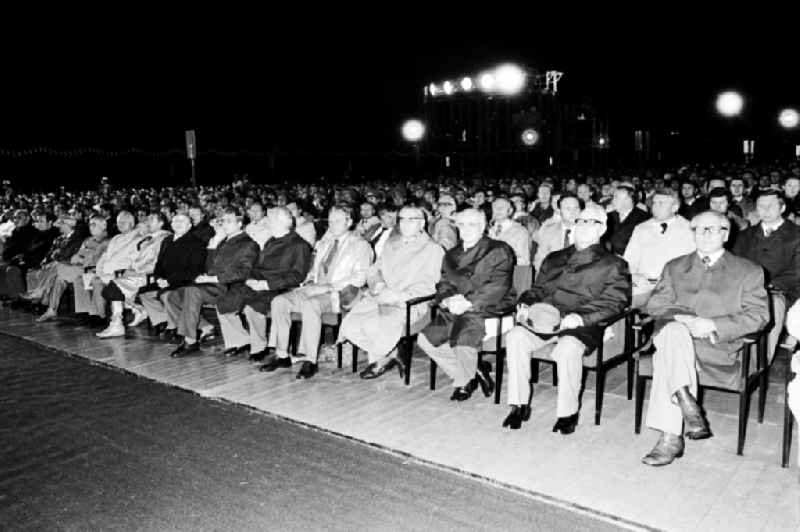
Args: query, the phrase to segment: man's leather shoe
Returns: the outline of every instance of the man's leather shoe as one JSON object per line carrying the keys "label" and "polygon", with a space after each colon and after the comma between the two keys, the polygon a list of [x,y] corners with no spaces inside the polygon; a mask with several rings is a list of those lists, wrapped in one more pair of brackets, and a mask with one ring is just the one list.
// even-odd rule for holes
{"label": "man's leather shoe", "polygon": [[254,353],[250,354],[248,358],[249,360],[259,362],[263,360],[267,355],[267,349]]}
{"label": "man's leather shoe", "polygon": [[486,361],[480,361],[478,365],[478,371],[475,376],[475,380],[480,387],[485,397],[490,397],[494,391],[495,387],[495,384],[491,376],[491,372],[492,368],[490,363]]}
{"label": "man's leather shoe", "polygon": [[270,361],[260,367],[258,371],[265,372],[272,372],[280,368],[290,368],[292,364],[290,357],[281,358],[276,356]]}
{"label": "man's leather shoe", "polygon": [[401,363],[396,359],[392,357],[387,363],[380,367],[375,363],[369,364],[359,375],[361,379],[368,380],[378,378],[395,367],[398,366],[403,377],[403,369]]}
{"label": "man's leather shoe", "polygon": [[295,378],[301,380],[312,378],[317,372],[317,365],[312,363],[308,361],[303,361],[300,368]]}
{"label": "man's leather shoe", "polygon": [[153,326],[150,332],[154,336],[159,336],[166,330],[166,326],[167,326],[166,322],[163,322]]}
{"label": "man's leather shoe", "polygon": [[200,351],[199,345],[198,341],[192,344],[188,344],[185,342],[183,342],[169,355],[174,358],[178,358]]}
{"label": "man's leather shoe", "polygon": [[564,435],[570,434],[574,432],[577,425],[578,419],[578,412],[566,417],[559,417],[557,421],[553,427],[552,432],[560,432]]}
{"label": "man's leather shoe", "polygon": [[712,436],[710,429],[701,409],[687,387],[683,386],[675,394],[682,412],[686,427],[685,437],[694,440],[705,439]]}
{"label": "man's leather shoe", "polygon": [[503,422],[502,426],[512,429],[519,429],[523,421],[528,421],[531,414],[531,409],[529,405],[513,405],[510,412]]}
{"label": "man's leather shoe", "polygon": [[223,351],[223,355],[227,357],[233,357],[238,355],[250,349],[250,344],[246,344],[242,346],[234,347],[230,348]]}
{"label": "man's leather shoe", "polygon": [[662,466],[667,465],[683,455],[685,445],[683,436],[663,432],[655,446],[650,453],[643,457],[642,462],[647,465],[654,466]]}
{"label": "man's leather shoe", "polygon": [[163,336],[164,340],[170,343],[181,343],[182,340],[176,329],[166,329]]}
{"label": "man's leather shoe", "polygon": [[[458,402],[464,401],[470,398],[475,388],[468,385],[464,386],[456,387],[451,395],[450,400],[460,401]],[[472,383],[473,381],[469,381]]]}

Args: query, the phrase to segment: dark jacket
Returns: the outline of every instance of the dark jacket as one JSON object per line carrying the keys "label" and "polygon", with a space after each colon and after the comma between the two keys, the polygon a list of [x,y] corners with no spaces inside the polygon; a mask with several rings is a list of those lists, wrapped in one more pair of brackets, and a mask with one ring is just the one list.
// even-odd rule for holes
{"label": "dark jacket", "polygon": [[191,284],[197,276],[204,272],[206,257],[206,244],[195,235],[190,232],[177,239],[174,235],[167,236],[162,242],[153,274],[155,278],[165,279],[169,284],[169,290]]}
{"label": "dark jacket", "polygon": [[698,195],[691,205],[682,202],[678,212],[678,214],[690,221],[696,215],[709,210],[709,200],[705,197]]}
{"label": "dark jacket", "polygon": [[29,246],[25,251],[22,265],[26,268],[35,268],[39,266],[45,258],[52,247],[54,242],[61,232],[56,227],[52,227],[45,231],[36,230]]}
{"label": "dark jacket", "polygon": [[709,268],[705,267],[697,253],[693,252],[670,261],[665,267],[660,280],[647,303],[646,312],[656,318],[654,335],[677,314],[686,314],[712,319],[718,333],[718,341],[714,345],[707,339],[693,338],[700,380],[702,384],[735,387],[740,377],[740,358],[737,354],[743,343],[741,338],[762,328],[769,320],[769,307],[763,271],[759,266],[748,260],[726,252]]}
{"label": "dark jacket", "polygon": [[784,219],[780,227],[766,238],[763,229],[760,223],[741,232],[737,237],[733,249],[733,253],[746,258],[763,267],[766,271],[766,282],[771,283],[777,288],[783,291],[787,300],[787,308],[800,297],[800,227]]}
{"label": "dark jacket", "polygon": [[216,303],[219,312],[224,314],[234,312],[238,303],[238,296],[230,291],[233,286],[241,283],[250,278],[252,269],[259,256],[259,246],[250,236],[243,232],[226,239],[215,249],[207,249],[206,273],[211,276],[218,276],[218,287],[221,291]]}
{"label": "dark jacket", "polygon": [[9,262],[14,258],[25,253],[33,242],[35,236],[38,231],[32,224],[27,224],[23,226],[15,228],[5,242],[2,257],[4,261]]}
{"label": "dark jacket", "polygon": [[215,232],[207,220],[204,219],[198,224],[192,227],[190,232],[197,237],[207,245],[211,238],[214,236]]}
{"label": "dark jacket", "polygon": [[308,273],[312,262],[312,247],[295,232],[291,232],[279,238],[271,238],[266,241],[252,270],[249,279],[268,281],[269,291],[255,291],[243,284],[238,284],[230,289],[229,296],[232,306],[236,307],[234,311],[240,311],[247,305],[263,315],[267,315],[272,299],[278,295],[299,286]]}
{"label": "dark jacket", "polygon": [[514,267],[516,260],[513,249],[505,243],[484,236],[471,248],[465,251],[462,245],[458,245],[446,252],[442,264],[441,280],[436,285],[436,304],[453,295],[461,294],[474,305],[469,311],[457,316],[444,309],[437,312],[436,319],[422,331],[433,346],[438,346],[448,341],[451,346],[463,346],[480,348],[485,332],[484,320],[494,315],[513,310],[516,296],[512,284]]}
{"label": "dark jacket", "polygon": [[605,238],[608,245],[608,249],[619,256],[623,255],[636,225],[649,219],[650,215],[646,212],[638,208],[634,208],[623,221],[620,221],[619,213],[615,211],[608,214],[608,229]]}
{"label": "dark jacket", "polygon": [[625,260],[605,250],[600,243],[579,251],[574,245],[549,254],[542,263],[541,269],[532,288],[521,295],[520,303],[527,305],[539,302],[549,303],[558,309],[562,316],[573,313],[578,315],[583,319],[584,326],[568,330],[558,335],[575,337],[587,346],[586,355],[591,354],[603,341],[603,329],[598,323],[619,313],[630,304],[632,293],[631,277]]}
{"label": "dark jacket", "polygon": [[64,262],[68,262],[80,249],[82,244],[86,237],[84,233],[75,228],[69,236],[65,237],[61,235],[57,237],[50,250],[43,262],[51,262],[55,261]]}

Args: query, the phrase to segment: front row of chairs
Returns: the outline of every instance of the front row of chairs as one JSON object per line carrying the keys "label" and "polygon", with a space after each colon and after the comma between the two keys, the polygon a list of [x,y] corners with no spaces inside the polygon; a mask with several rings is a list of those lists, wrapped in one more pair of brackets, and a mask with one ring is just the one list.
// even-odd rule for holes
{"label": "front row of chairs", "polygon": [[[652,379],[652,355],[643,353],[652,319],[635,309],[629,308],[602,323],[608,340],[592,353],[584,358],[584,384],[588,372],[595,372],[595,425],[600,425],[606,376],[611,369],[623,364],[627,364],[627,398],[631,401],[635,389],[635,433],[640,434],[647,381]],[[767,340],[769,325],[760,331],[747,336],[739,353],[741,364],[741,374],[736,388],[719,388],[699,382],[698,402],[702,404],[705,389],[713,389],[739,395],[739,408],[737,454],[742,456],[744,446],[751,394],[758,388],[758,422],[763,423],[768,383]],[[515,325],[515,311],[510,311],[486,319],[486,333],[479,357],[495,356],[495,383],[494,403],[499,405],[505,364],[505,333]],[[430,295],[406,301],[405,331],[397,346],[407,363],[404,378],[405,385],[410,384],[412,354],[417,335],[435,317],[436,307],[429,304],[435,297]],[[555,363],[549,356],[554,346],[550,344],[532,353],[532,382],[538,382],[540,363],[552,364],[553,386],[559,385]],[[782,458],[783,468],[788,466],[793,420],[792,412],[785,406]],[[342,319],[342,313],[325,313],[322,318],[323,328],[331,330],[333,337],[337,338]],[[427,303],[429,311],[415,323],[411,321],[411,308]],[[437,364],[430,360],[430,390],[436,389]],[[352,346],[352,373],[358,369],[358,347]],[[300,314],[292,314],[294,336],[301,325]],[[337,344],[337,368],[343,368],[342,344]],[[786,385],[793,374],[787,368]],[[292,342],[294,350],[297,342]]]}

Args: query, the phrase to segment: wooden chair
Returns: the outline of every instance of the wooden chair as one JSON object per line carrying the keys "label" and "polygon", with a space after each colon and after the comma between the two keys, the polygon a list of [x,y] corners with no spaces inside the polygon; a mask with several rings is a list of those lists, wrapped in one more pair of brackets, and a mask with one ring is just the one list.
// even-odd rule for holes
{"label": "wooden chair", "polygon": [[[758,422],[763,423],[769,368],[767,364],[767,333],[769,329],[769,325],[757,332],[744,337],[744,343],[737,353],[740,358],[741,368],[737,388],[730,388],[708,385],[699,380],[698,385],[698,404],[702,404],[704,390],[709,389],[738,394],[739,398],[739,409],[737,455],[742,455],[745,440],[751,393],[757,388],[759,389],[759,401]],[[652,379],[653,372],[652,355],[639,352],[635,356],[636,393],[635,408],[635,434],[640,433],[643,410],[643,404],[647,381]],[[642,328],[647,326],[653,320],[649,317],[640,324],[637,335],[642,335]],[[756,371],[751,371],[753,346],[756,346]],[[638,340],[638,345],[644,345]]]}
{"label": "wooden chair", "polygon": [[[634,342],[634,331],[633,326],[638,310],[634,308],[629,308],[598,324],[606,331],[609,327],[614,334],[614,338],[608,342],[604,342],[595,350],[587,356],[583,356],[583,377],[584,383],[588,372],[594,371],[596,375],[595,410],[595,426],[600,424],[605,386],[606,374],[612,369],[627,362],[627,397],[629,401],[633,398],[634,366],[633,354],[637,347]],[[550,355],[556,344],[548,344],[542,348],[534,351],[531,358],[532,372],[531,382],[538,383],[539,369],[539,363],[546,363],[553,366],[553,385],[558,386],[557,365]],[[617,351],[621,346],[620,350],[609,355],[608,350]]]}

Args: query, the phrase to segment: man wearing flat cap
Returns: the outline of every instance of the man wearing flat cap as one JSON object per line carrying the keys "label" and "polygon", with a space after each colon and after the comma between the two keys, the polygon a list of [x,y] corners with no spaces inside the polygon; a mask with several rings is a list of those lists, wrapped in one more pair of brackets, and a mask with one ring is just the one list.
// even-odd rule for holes
{"label": "man wearing flat cap", "polygon": [[[550,355],[556,363],[559,380],[557,407],[557,421],[552,430],[567,434],[574,432],[578,419],[579,397],[583,368],[582,357],[591,354],[603,341],[604,330],[599,323],[621,312],[630,304],[632,287],[627,262],[606,250],[599,241],[606,231],[607,216],[603,208],[591,203],[580,214],[575,222],[574,244],[549,254],[544,260],[533,287],[520,296],[517,321],[524,324],[531,318],[533,328],[518,324],[507,334],[506,341],[509,376],[508,399],[511,410],[502,424],[516,430],[530,417],[530,359],[532,353],[550,343],[556,344]],[[540,322],[544,320],[558,325],[556,334],[545,334]],[[554,320],[552,307],[558,311]]]}

